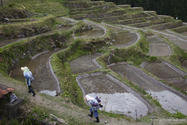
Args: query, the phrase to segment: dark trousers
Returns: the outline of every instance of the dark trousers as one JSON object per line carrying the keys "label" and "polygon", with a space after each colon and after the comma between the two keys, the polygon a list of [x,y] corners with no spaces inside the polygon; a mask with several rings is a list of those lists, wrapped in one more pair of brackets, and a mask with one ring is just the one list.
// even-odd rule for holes
{"label": "dark trousers", "polygon": [[29,92],[32,92],[34,96],[35,94],[35,93],[31,86],[28,86],[29,90]]}

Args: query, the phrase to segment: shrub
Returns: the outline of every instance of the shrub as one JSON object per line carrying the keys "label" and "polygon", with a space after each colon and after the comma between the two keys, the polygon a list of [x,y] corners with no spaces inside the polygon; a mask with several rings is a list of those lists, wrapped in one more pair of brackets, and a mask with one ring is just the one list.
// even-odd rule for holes
{"label": "shrub", "polygon": [[153,62],[157,61],[157,57],[151,56],[149,60],[149,62]]}
{"label": "shrub", "polygon": [[8,6],[8,7],[13,8],[15,5],[15,3],[10,3]]}

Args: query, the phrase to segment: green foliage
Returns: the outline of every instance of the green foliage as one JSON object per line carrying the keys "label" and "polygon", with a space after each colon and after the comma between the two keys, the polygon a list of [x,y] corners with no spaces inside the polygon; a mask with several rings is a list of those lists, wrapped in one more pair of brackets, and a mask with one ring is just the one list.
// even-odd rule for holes
{"label": "green foliage", "polygon": [[15,3],[12,3],[8,4],[8,7],[13,8],[15,5]]}
{"label": "green foliage", "polygon": [[186,118],[186,115],[182,114],[182,113],[177,111],[177,113],[176,114],[172,114],[173,117],[180,119]]}
{"label": "green foliage", "polygon": [[35,10],[35,12],[37,12],[41,13],[41,11],[39,10]]}
{"label": "green foliage", "polygon": [[126,61],[126,58],[125,58],[114,56],[112,59],[113,63],[121,62]]}
{"label": "green foliage", "polygon": [[17,38],[19,34],[24,34],[26,36],[30,36],[34,34],[38,34],[38,31],[42,29],[45,29],[47,31],[52,28],[53,24],[55,21],[55,17],[51,15],[41,18],[37,18],[37,21],[27,22],[22,23],[18,23],[7,25],[1,25],[0,28],[1,29],[0,32],[2,34],[6,37]]}
{"label": "green foliage", "polygon": [[153,62],[157,61],[157,57],[153,56],[152,55],[149,59],[149,62]]}
{"label": "green foliage", "polygon": [[[63,62],[62,64],[61,58],[63,57],[59,58],[60,55],[64,55],[62,53],[67,51],[63,51],[57,54],[58,55],[53,55],[52,58],[51,63],[53,68],[56,73],[56,75],[60,78],[59,80],[61,88],[61,89],[63,93],[62,95],[66,97],[69,97],[74,104],[79,105],[83,105],[84,101],[83,103],[82,97],[83,99],[82,94],[82,92],[78,85],[76,81],[76,75],[71,75],[71,72],[69,63]],[[69,56],[71,56],[70,54]]]}

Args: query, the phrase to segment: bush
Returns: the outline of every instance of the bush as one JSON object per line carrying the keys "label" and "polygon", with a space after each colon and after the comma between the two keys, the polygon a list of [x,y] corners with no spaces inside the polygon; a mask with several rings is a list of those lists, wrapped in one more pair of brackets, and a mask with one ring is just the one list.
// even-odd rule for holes
{"label": "bush", "polygon": [[10,3],[8,6],[8,7],[13,8],[15,5],[15,3]]}
{"label": "bush", "polygon": [[149,62],[153,62],[157,61],[157,57],[151,56],[149,60]]}

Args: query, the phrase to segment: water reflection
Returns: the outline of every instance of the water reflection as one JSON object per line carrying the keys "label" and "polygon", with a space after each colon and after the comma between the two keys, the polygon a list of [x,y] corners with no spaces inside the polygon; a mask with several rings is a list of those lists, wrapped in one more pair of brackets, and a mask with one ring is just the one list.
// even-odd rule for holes
{"label": "water reflection", "polygon": [[147,115],[148,109],[143,102],[142,102],[136,97],[130,93],[117,93],[111,94],[95,93],[94,93],[87,94],[93,97],[94,97],[98,96],[101,100],[101,102],[103,106],[104,107],[99,109],[104,111],[109,112],[120,114],[124,114],[125,115],[133,118],[136,119],[136,114],[135,110],[137,110],[137,118],[139,118],[143,117]]}
{"label": "water reflection", "polygon": [[131,81],[138,86],[146,90],[153,91],[161,91],[165,90],[165,87],[161,86],[163,85],[157,84],[148,76],[144,73],[142,72],[138,69],[127,64],[116,64],[111,66],[110,65],[110,69],[115,72],[121,75]]}
{"label": "water reflection", "polygon": [[39,91],[43,91],[40,93],[45,93],[52,96],[57,95],[53,93],[56,92],[57,88],[57,84],[50,71],[49,66],[49,57],[53,54],[63,49],[58,48],[56,49],[52,51],[46,51],[45,53],[39,54],[38,55],[38,56],[31,60],[18,66],[12,70],[12,74],[11,77],[21,81],[25,82],[25,79],[23,75],[23,71],[22,73],[21,68],[23,66],[27,66],[33,74],[34,78],[32,85],[36,91],[41,92]]}
{"label": "water reflection", "polygon": [[[164,109],[169,111],[171,113],[175,113],[178,111],[186,115],[187,115],[187,102],[180,97],[173,93],[167,90],[169,90],[168,88],[164,86],[156,80],[154,80],[149,76],[142,72],[138,69],[127,64],[116,64],[109,67],[115,72],[125,77],[129,80],[130,80],[135,84],[147,91],[152,97],[158,99],[160,104],[161,104]],[[167,75],[166,73],[170,72],[169,71],[165,69],[165,75]],[[154,70],[153,63],[151,63],[153,67],[149,66]],[[160,69],[164,70],[162,66]]]}
{"label": "water reflection", "polygon": [[146,91],[153,97],[153,98],[158,99],[159,102],[165,110],[167,110],[171,113],[176,113],[178,111],[186,115],[187,115],[187,102],[185,100],[178,96],[170,92],[170,91],[165,90],[161,92]]}

